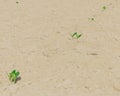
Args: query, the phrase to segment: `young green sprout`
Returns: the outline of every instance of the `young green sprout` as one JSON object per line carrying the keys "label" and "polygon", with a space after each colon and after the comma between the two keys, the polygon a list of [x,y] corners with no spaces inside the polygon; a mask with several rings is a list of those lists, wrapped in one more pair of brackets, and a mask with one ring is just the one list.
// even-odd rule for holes
{"label": "young green sprout", "polygon": [[76,33],[78,32],[74,32],[72,35],[72,37],[74,37],[78,39],[79,38],[83,35],[81,34]]}
{"label": "young green sprout", "polygon": [[16,5],[17,4],[20,2],[16,1]]}
{"label": "young green sprout", "polygon": [[20,73],[15,70],[12,71],[12,72],[8,74],[8,76],[11,82],[17,83],[16,82]]}
{"label": "young green sprout", "polygon": [[103,6],[102,9],[105,10],[106,8],[106,6]]}
{"label": "young green sprout", "polygon": [[96,19],[92,18],[88,18],[89,20],[94,21]]}

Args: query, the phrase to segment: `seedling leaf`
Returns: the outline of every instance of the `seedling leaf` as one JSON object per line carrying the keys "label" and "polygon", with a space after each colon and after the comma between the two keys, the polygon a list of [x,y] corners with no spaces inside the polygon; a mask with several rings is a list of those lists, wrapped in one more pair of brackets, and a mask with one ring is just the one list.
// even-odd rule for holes
{"label": "seedling leaf", "polygon": [[79,38],[83,35],[81,34],[76,37]]}
{"label": "seedling leaf", "polygon": [[16,76],[20,76],[18,75],[21,73],[17,72],[15,74]]}
{"label": "seedling leaf", "polygon": [[12,73],[15,73],[16,71],[17,70],[13,70]]}
{"label": "seedling leaf", "polygon": [[73,33],[72,37],[73,37],[78,33],[76,32],[74,33]]}

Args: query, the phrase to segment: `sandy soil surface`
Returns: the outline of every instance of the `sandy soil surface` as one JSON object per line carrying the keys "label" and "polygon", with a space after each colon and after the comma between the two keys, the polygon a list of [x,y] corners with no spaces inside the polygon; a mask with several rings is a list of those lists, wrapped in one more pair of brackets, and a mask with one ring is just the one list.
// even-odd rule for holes
{"label": "sandy soil surface", "polygon": [[[0,96],[120,96],[120,0],[17,0],[0,0]],[[15,84],[9,81],[7,74],[14,69],[19,70],[20,72],[21,79]],[[83,35],[78,39],[72,38],[71,36],[75,31]],[[95,20],[91,20],[92,17]],[[105,6],[105,9],[102,8]]]}

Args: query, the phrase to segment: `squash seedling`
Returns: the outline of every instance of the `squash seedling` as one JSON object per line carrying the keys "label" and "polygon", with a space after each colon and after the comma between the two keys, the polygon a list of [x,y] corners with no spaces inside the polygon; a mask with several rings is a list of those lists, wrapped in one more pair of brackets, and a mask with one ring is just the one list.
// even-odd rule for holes
{"label": "squash seedling", "polygon": [[72,35],[72,37],[74,37],[78,39],[79,38],[83,35],[81,34],[76,33],[78,32],[74,32]]}
{"label": "squash seedling", "polygon": [[8,76],[11,82],[17,83],[16,82],[17,80],[20,73],[21,72],[19,72],[15,70],[12,71],[12,72],[8,74]]}

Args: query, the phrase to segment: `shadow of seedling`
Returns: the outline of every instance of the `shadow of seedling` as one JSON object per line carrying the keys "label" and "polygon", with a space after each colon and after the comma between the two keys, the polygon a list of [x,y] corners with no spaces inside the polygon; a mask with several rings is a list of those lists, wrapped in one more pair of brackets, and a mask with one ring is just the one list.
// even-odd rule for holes
{"label": "shadow of seedling", "polygon": [[21,77],[18,77],[16,80],[16,84],[17,82],[17,81],[21,80]]}
{"label": "shadow of seedling", "polygon": [[9,79],[10,81],[15,83],[19,80],[21,80],[21,77],[18,77],[20,74],[21,73],[15,70],[12,71],[12,72],[8,74]]}

